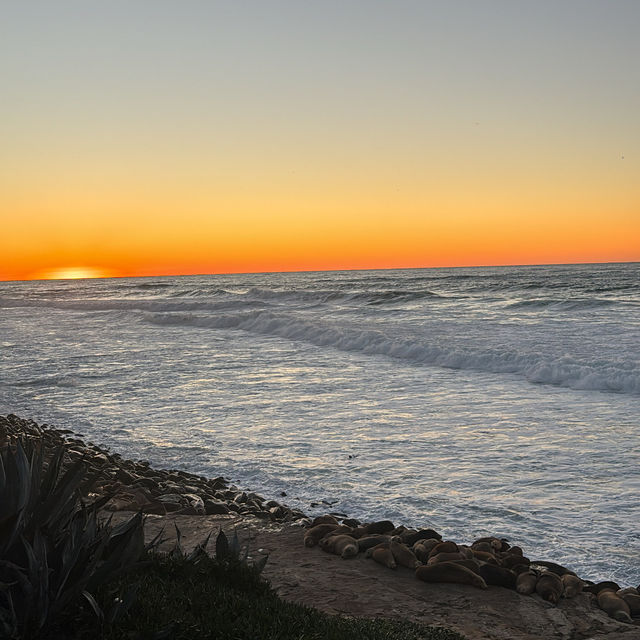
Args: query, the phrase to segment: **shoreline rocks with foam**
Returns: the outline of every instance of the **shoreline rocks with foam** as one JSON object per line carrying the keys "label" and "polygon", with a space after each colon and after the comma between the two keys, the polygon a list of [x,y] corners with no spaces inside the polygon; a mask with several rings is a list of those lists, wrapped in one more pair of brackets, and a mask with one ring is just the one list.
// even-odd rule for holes
{"label": "shoreline rocks with foam", "polygon": [[293,522],[306,517],[304,513],[263,497],[259,493],[244,491],[229,483],[224,477],[208,478],[180,470],[165,470],[153,468],[147,461],[128,460],[104,447],[87,442],[70,430],[53,428],[46,424],[40,425],[33,421],[11,414],[0,417],[0,446],[25,438],[41,441],[47,459],[49,453],[61,446],[66,446],[64,464],[70,464],[83,458],[89,469],[100,474],[93,488],[94,496],[112,496],[104,508],[110,511],[141,511],[147,514],[165,515],[170,513],[178,515],[214,515],[234,513],[282,523]]}

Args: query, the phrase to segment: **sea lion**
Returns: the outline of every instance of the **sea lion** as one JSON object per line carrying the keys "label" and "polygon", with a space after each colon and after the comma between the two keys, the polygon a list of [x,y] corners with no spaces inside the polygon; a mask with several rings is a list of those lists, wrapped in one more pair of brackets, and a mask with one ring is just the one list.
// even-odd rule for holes
{"label": "sea lion", "polygon": [[614,593],[620,590],[620,586],[616,583],[612,581],[603,581],[598,583],[593,584],[589,584],[583,587],[583,591],[591,593],[597,595],[603,590],[610,590],[614,591]]}
{"label": "sea lion", "polygon": [[348,526],[354,529],[360,525],[360,521],[356,519],[352,518],[343,518],[342,520],[342,524],[346,526]]}
{"label": "sea lion", "polygon": [[621,590],[623,593],[618,592],[617,595],[623,599],[629,607],[631,616],[635,618],[640,616],[640,593],[639,595],[635,589],[636,593],[634,593],[629,590]]}
{"label": "sea lion", "polygon": [[511,568],[512,571],[517,575],[530,571],[530,566],[527,564],[519,564],[512,567]]}
{"label": "sea lion", "polygon": [[491,546],[494,552],[506,551],[509,547],[509,546],[506,540],[497,538],[494,536],[488,536],[477,539],[471,546],[474,548],[474,545],[478,543],[489,543]]}
{"label": "sea lion", "polygon": [[538,566],[545,568],[559,576],[566,574],[576,575],[574,572],[554,562],[546,561],[534,560],[536,561],[530,561],[530,564]]}
{"label": "sea lion", "polygon": [[485,563],[480,565],[479,572],[487,585],[499,586],[514,590],[516,589],[516,582],[517,578],[515,573],[506,568],[495,565]]}
{"label": "sea lion", "polygon": [[323,523],[310,528],[305,532],[304,539],[304,543],[306,547],[312,547],[318,544],[319,541],[326,535],[337,528],[339,524]]}
{"label": "sea lion", "polygon": [[310,528],[314,527],[321,524],[339,524],[338,520],[333,516],[327,514],[327,515],[318,516],[314,518],[310,526]]}
{"label": "sea lion", "polygon": [[633,587],[628,587],[626,588],[621,588],[620,590],[616,591],[616,594],[621,597],[628,594],[632,594],[637,595],[639,594],[638,589],[637,589]]}
{"label": "sea lion", "polygon": [[370,550],[372,552],[371,557],[377,562],[391,569],[397,569],[397,564],[389,545],[380,545]]}
{"label": "sea lion", "polygon": [[413,545],[412,549],[417,558],[420,562],[425,563],[428,561],[428,556],[429,552],[426,548],[421,542],[418,542]]}
{"label": "sea lion", "polygon": [[382,543],[388,543],[391,539],[391,537],[386,535],[374,535],[370,536],[366,536],[358,539],[358,543],[360,551],[363,552],[369,549]]}
{"label": "sea lion", "polygon": [[350,535],[353,537],[352,533],[354,531],[352,527],[342,524],[337,526],[334,530],[330,532],[326,535]]}
{"label": "sea lion", "polygon": [[584,585],[583,581],[575,575],[569,574],[564,574],[560,577],[564,587],[563,592],[563,598],[572,598],[576,596],[581,593]]}
{"label": "sea lion", "polygon": [[408,528],[403,525],[396,526],[390,533],[391,536],[400,536],[405,533],[413,530],[408,529]]}
{"label": "sea lion", "polygon": [[451,561],[465,567],[480,575],[480,570],[479,572],[480,564],[478,561],[471,559],[465,559],[461,560],[457,560]]}
{"label": "sea lion", "polygon": [[401,534],[402,542],[408,546],[411,546],[421,540],[431,540],[429,539],[441,540],[442,536],[432,529],[428,528],[427,529],[411,530],[405,532]]}
{"label": "sea lion", "polygon": [[357,556],[359,550],[357,540],[347,535],[339,535],[326,537],[320,540],[319,544],[323,550],[340,556],[344,559],[351,558]]}
{"label": "sea lion", "polygon": [[390,549],[397,564],[412,569],[414,569],[421,564],[412,551],[405,545],[392,539],[390,542]]}
{"label": "sea lion", "polygon": [[438,554],[443,552],[446,553],[453,553],[459,551],[458,547],[456,543],[452,541],[446,541],[438,543],[434,546],[430,552],[430,557]]}
{"label": "sea lion", "polygon": [[471,549],[475,551],[479,551],[487,553],[494,553],[495,551],[494,547],[488,542],[475,542],[471,545]]}
{"label": "sea lion", "polygon": [[394,525],[390,520],[386,520],[369,523],[362,526],[362,527],[367,535],[371,535],[388,534],[395,529]]}
{"label": "sea lion", "polygon": [[380,548],[389,548],[390,540],[389,541],[385,541],[378,544],[374,546],[368,548],[365,552],[365,558],[371,558],[375,549]]}
{"label": "sea lion", "polygon": [[498,559],[499,564],[504,567],[511,569],[516,566],[524,564],[530,564],[530,560],[524,556],[514,555],[506,555]]}
{"label": "sea lion", "polygon": [[488,588],[483,578],[473,571],[459,564],[452,562],[443,562],[432,565],[424,565],[417,568],[415,574],[417,578],[423,581],[432,583],[445,582],[443,583],[468,584],[483,589]]}
{"label": "sea lion", "polygon": [[598,606],[611,617],[622,622],[632,623],[631,612],[628,604],[611,589],[602,589],[597,595]]}
{"label": "sea lion", "polygon": [[535,592],[538,575],[535,571],[529,570],[518,575],[517,574],[516,583],[516,591],[521,594],[525,595],[529,595]]}
{"label": "sea lion", "polygon": [[475,558],[484,562],[496,565],[498,565],[498,561],[496,557],[491,553],[480,551],[474,550],[472,549]]}
{"label": "sea lion", "polygon": [[549,571],[545,571],[538,578],[535,589],[538,594],[545,600],[555,605],[557,604],[562,594],[563,588],[563,583],[558,575]]}
{"label": "sea lion", "polygon": [[474,554],[473,550],[469,547],[465,545],[458,545],[459,552],[464,554],[467,559],[474,559]]}
{"label": "sea lion", "polygon": [[444,562],[451,561],[456,561],[461,560],[468,559],[464,553],[460,552],[452,552],[450,553],[444,552],[434,555],[430,556],[427,562],[428,565]]}
{"label": "sea lion", "polygon": [[413,548],[415,554],[415,550],[419,545],[423,547],[423,551],[425,551],[428,555],[435,546],[441,542],[436,539],[422,539],[414,543]]}
{"label": "sea lion", "polygon": [[504,553],[505,553],[509,555],[513,555],[524,556],[523,551],[521,547],[517,546],[512,546],[507,549]]}

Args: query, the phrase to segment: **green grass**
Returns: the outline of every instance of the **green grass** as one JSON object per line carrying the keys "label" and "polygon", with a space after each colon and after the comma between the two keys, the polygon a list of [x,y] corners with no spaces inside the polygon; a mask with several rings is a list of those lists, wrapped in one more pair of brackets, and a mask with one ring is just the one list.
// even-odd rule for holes
{"label": "green grass", "polygon": [[[68,637],[111,640],[152,639],[166,638],[178,640],[212,639],[245,640],[463,640],[462,636],[452,631],[405,622],[332,616],[310,608],[282,601],[254,569],[236,561],[220,563],[205,554],[190,562],[183,556],[165,556],[155,555],[147,566],[102,590],[96,598],[106,611],[117,593],[123,593],[130,585],[135,585],[137,596],[131,609],[115,625],[98,625],[94,614],[88,606],[68,617],[61,625]],[[60,633],[50,638],[64,638]]]}

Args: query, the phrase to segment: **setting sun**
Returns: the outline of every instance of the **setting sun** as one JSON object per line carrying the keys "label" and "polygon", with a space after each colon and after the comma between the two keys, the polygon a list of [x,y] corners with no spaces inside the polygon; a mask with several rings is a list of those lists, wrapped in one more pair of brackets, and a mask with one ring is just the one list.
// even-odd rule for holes
{"label": "setting sun", "polygon": [[84,279],[113,277],[113,273],[105,269],[90,267],[64,267],[45,270],[35,274],[33,279],[52,280]]}

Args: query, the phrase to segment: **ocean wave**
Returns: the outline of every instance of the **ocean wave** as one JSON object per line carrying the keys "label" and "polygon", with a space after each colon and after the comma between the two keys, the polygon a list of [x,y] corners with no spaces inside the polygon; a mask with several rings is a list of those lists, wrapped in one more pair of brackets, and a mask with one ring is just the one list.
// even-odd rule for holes
{"label": "ocean wave", "polygon": [[521,309],[536,310],[545,309],[557,311],[568,311],[586,309],[593,309],[618,305],[638,305],[632,301],[601,298],[534,298],[536,299],[521,300],[504,305],[506,309]]}
{"label": "ocean wave", "polygon": [[33,299],[0,297],[0,308],[48,308],[60,310],[95,312],[125,311],[142,312],[179,312],[183,311],[202,312],[210,311],[212,312],[270,306],[265,301],[255,300],[251,301],[234,299],[216,301],[212,300],[150,299],[92,299],[58,300],[37,300]]}
{"label": "ocean wave", "polygon": [[11,386],[20,387],[54,387],[69,388],[78,387],[80,384],[80,380],[77,376],[65,374],[54,374],[23,380],[18,380],[11,383]]}
{"label": "ocean wave", "polygon": [[483,371],[489,373],[517,375],[533,383],[547,384],[579,390],[591,390],[632,394],[640,394],[640,370],[636,363],[612,361],[582,362],[567,356],[553,358],[529,351],[522,352],[506,349],[473,350],[392,337],[379,330],[355,328],[316,321],[312,322],[296,316],[259,310],[238,314],[202,315],[178,313],[145,313],[145,320],[151,324],[221,329],[235,329],[309,343],[318,346],[371,355],[381,355],[418,364],[465,370]]}
{"label": "ocean wave", "polygon": [[122,297],[58,299],[54,298],[20,298],[0,297],[0,308],[31,307],[94,311],[128,310],[149,311],[216,311],[226,308],[233,309],[297,304],[310,305],[335,304],[340,305],[380,305],[402,303],[431,299],[450,299],[450,296],[444,296],[429,290],[416,290],[390,289],[367,291],[359,291],[336,289],[275,289],[252,287],[248,289],[200,288],[183,289],[159,298],[134,298],[135,292],[123,292]]}

